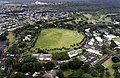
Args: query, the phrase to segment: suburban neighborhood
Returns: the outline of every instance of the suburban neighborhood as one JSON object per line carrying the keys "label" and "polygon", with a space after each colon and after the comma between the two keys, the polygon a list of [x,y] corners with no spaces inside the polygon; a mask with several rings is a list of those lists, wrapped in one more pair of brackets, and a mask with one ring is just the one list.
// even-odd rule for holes
{"label": "suburban neighborhood", "polygon": [[[96,5],[91,6],[95,8],[85,7],[89,5],[83,2],[79,3],[69,2],[56,2],[58,3],[52,2],[44,2],[36,1],[28,4],[26,3],[9,3],[5,2],[0,4],[0,61],[0,78],[119,78],[120,76],[120,13],[116,12],[118,8],[115,8],[115,13],[111,10],[106,10],[106,5],[102,11],[97,9]],[[78,4],[80,4],[81,9],[78,9]]]}

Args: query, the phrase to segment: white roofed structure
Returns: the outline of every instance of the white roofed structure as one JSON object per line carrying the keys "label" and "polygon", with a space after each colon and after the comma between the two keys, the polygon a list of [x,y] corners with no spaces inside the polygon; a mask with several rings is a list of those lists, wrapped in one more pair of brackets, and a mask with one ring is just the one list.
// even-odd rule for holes
{"label": "white roofed structure", "polygon": [[32,56],[37,58],[38,60],[43,61],[51,61],[52,59],[52,54],[32,54]]}
{"label": "white roofed structure", "polygon": [[100,51],[92,49],[86,49],[87,52],[88,50],[88,52],[96,54],[102,56],[102,54],[100,54]]}
{"label": "white roofed structure", "polygon": [[82,53],[82,49],[77,49],[79,50],[75,50],[68,52],[69,57],[71,58],[78,55],[78,54]]}
{"label": "white roofed structure", "polygon": [[101,37],[98,36],[94,38],[99,42],[103,42],[103,39]]}

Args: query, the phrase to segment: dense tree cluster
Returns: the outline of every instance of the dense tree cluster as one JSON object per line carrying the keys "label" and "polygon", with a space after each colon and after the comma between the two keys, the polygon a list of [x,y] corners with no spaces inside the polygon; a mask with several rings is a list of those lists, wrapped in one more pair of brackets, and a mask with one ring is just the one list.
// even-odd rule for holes
{"label": "dense tree cluster", "polygon": [[7,38],[8,32],[3,33],[5,34],[0,35],[0,41],[4,41],[8,39]]}
{"label": "dense tree cluster", "polygon": [[63,52],[59,53],[54,53],[53,55],[53,59],[56,60],[62,60],[60,61],[65,60],[69,60],[70,58],[67,53],[68,52]]}
{"label": "dense tree cluster", "polygon": [[19,48],[23,48],[27,46],[26,42],[22,41],[23,42],[20,42],[18,46]]}
{"label": "dense tree cluster", "polygon": [[119,73],[120,67],[120,63],[115,63],[115,65],[114,63],[112,67],[114,68],[115,72],[114,74],[115,78],[119,78],[120,76],[120,71]]}
{"label": "dense tree cluster", "polygon": [[[94,68],[89,65],[91,64],[85,63],[83,62],[78,59],[74,59],[73,61],[69,61],[68,63],[62,63],[60,66],[60,68],[62,71],[73,70],[72,74],[69,75],[68,78],[102,78],[105,74],[103,73],[105,73],[105,67],[99,64],[97,64]],[[106,73],[110,73],[108,72],[106,72]],[[110,75],[108,74],[106,74],[106,75]]]}
{"label": "dense tree cluster", "polygon": [[[27,24],[29,25],[23,27],[23,28],[15,30],[14,32],[16,37],[18,37],[18,40],[19,38],[17,45],[18,43],[18,47],[23,49],[24,51],[24,48],[30,48],[34,46],[37,39],[38,32],[41,32],[39,30],[39,26],[37,25],[31,25]],[[30,41],[28,40],[23,41],[23,39],[28,35],[32,36],[30,37]],[[24,30],[23,31],[23,29],[24,29]],[[30,42],[30,43],[29,44],[29,42]]]}
{"label": "dense tree cluster", "polygon": [[25,73],[30,72],[32,73],[37,72],[44,70],[50,70],[54,68],[55,66],[54,62],[50,62],[42,63],[38,62],[37,59],[30,56],[27,57],[23,59],[25,60],[22,60],[22,62],[17,63],[13,65],[13,69],[19,72]]}
{"label": "dense tree cluster", "polygon": [[15,74],[12,74],[10,78],[26,78],[26,76],[21,72],[19,72]]}
{"label": "dense tree cluster", "polygon": [[60,69],[63,70],[68,70],[69,68],[68,63],[61,63],[60,65]]}
{"label": "dense tree cluster", "polygon": [[80,59],[74,59],[73,61],[69,61],[68,66],[69,64],[69,68],[74,69],[79,69],[84,63],[85,62],[78,60]]}
{"label": "dense tree cluster", "polygon": [[[74,70],[81,68],[86,70],[84,67],[84,64],[86,66],[89,65],[85,63],[85,64],[84,63],[84,62],[76,58],[74,60],[67,62],[69,63],[64,63],[60,64],[60,69],[63,70],[71,69]],[[88,67],[89,69],[89,66]]]}
{"label": "dense tree cluster", "polygon": [[112,56],[112,61],[115,63],[120,62],[120,58],[118,56],[114,56],[113,58]]}
{"label": "dense tree cluster", "polygon": [[27,73],[27,72],[31,72],[40,71],[42,68],[42,64],[36,61],[38,60],[34,58],[29,56],[30,57],[26,57],[22,62],[18,63],[17,63],[14,65],[13,66],[14,69],[20,72]]}
{"label": "dense tree cluster", "polygon": [[60,78],[64,78],[64,75],[62,71],[60,69],[57,73],[57,76]]}
{"label": "dense tree cluster", "polygon": [[113,48],[117,47],[118,46],[112,39],[111,42],[110,46]]}
{"label": "dense tree cluster", "polygon": [[52,70],[55,66],[56,65],[52,62],[48,62],[44,64],[44,68],[47,70]]}
{"label": "dense tree cluster", "polygon": [[109,53],[109,47],[107,45],[103,45],[102,48],[102,54],[104,55]]}
{"label": "dense tree cluster", "polygon": [[69,76],[68,78],[81,78],[81,77],[84,73],[84,71],[80,69],[79,69],[75,71],[70,75]]}
{"label": "dense tree cluster", "polygon": [[0,78],[3,78],[7,76],[7,72],[2,70],[0,70]]}

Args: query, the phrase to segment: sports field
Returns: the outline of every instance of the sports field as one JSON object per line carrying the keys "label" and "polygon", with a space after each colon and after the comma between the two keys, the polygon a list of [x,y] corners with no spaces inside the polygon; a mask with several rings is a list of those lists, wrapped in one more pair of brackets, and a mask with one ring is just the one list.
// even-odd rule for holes
{"label": "sports field", "polygon": [[38,39],[34,47],[34,48],[47,49],[62,48],[63,47],[70,48],[70,44],[71,45],[78,43],[79,43],[83,40],[84,36],[85,35],[81,35],[83,34],[76,32],[78,31],[74,31],[66,29],[62,29],[52,28],[48,28],[50,29],[46,29],[42,30],[38,37]]}

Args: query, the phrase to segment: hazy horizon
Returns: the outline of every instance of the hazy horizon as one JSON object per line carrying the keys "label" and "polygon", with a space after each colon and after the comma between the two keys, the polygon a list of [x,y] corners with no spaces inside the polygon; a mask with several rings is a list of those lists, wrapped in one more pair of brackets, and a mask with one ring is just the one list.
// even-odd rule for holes
{"label": "hazy horizon", "polygon": [[111,5],[114,6],[112,5],[117,6],[119,6],[120,4],[120,0],[0,0],[0,3],[34,3],[36,1],[49,2],[67,2],[67,1],[71,2],[72,1],[77,2],[81,2],[81,1],[85,3],[99,3],[111,6]]}
{"label": "hazy horizon", "polygon": [[0,0],[0,2],[8,1],[9,2],[30,2],[41,1],[45,2],[43,1],[48,2],[54,2],[52,1],[56,2],[61,1],[59,2],[64,1],[96,1],[107,2],[111,1],[109,2],[113,1],[111,2],[117,2],[115,1],[120,2],[120,0]]}

